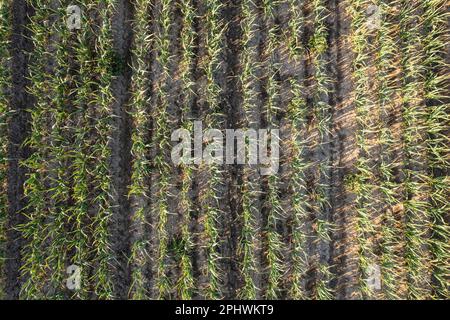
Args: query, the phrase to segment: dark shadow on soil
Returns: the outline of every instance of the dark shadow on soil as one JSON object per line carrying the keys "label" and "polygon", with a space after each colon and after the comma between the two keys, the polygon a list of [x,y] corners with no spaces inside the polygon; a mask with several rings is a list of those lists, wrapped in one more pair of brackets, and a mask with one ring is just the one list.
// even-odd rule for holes
{"label": "dark shadow on soil", "polygon": [[113,130],[111,145],[111,161],[110,166],[113,190],[112,195],[112,219],[110,227],[110,237],[115,258],[112,263],[113,271],[114,297],[120,299],[127,299],[131,279],[128,261],[130,254],[130,203],[127,195],[131,177],[131,119],[126,110],[130,97],[129,89],[131,82],[131,46],[133,37],[132,22],[134,9],[129,0],[121,0],[116,3],[116,9],[112,20],[113,46],[119,62],[116,76],[111,83],[112,91],[115,101],[113,105]]}
{"label": "dark shadow on soil", "polygon": [[8,225],[5,268],[6,282],[6,299],[17,299],[23,282],[20,276],[20,268],[22,264],[21,250],[24,246],[25,241],[21,234],[16,228],[27,220],[22,212],[26,205],[23,186],[26,179],[26,169],[21,165],[21,161],[27,159],[31,153],[29,148],[23,145],[30,132],[30,115],[28,111],[33,105],[33,97],[26,91],[30,82],[28,78],[29,55],[33,46],[27,26],[29,19],[33,14],[33,10],[25,0],[14,0],[12,6],[12,16],[13,28],[11,41],[12,71],[12,85],[10,103],[10,110],[13,110],[9,124],[9,145],[8,152],[9,156],[8,179]]}

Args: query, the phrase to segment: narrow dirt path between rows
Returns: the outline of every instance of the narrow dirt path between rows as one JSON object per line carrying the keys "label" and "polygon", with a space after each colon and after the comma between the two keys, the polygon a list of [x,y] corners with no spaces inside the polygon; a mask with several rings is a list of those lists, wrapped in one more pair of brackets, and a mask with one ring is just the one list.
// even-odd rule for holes
{"label": "narrow dirt path between rows", "polygon": [[23,185],[26,179],[26,172],[20,162],[29,157],[31,151],[23,144],[29,134],[30,128],[30,114],[26,110],[33,107],[33,99],[27,92],[26,88],[30,83],[28,79],[29,54],[32,50],[32,43],[30,39],[30,32],[27,27],[30,18],[33,14],[33,9],[27,5],[27,0],[14,0],[12,6],[12,17],[13,25],[11,42],[12,70],[12,84],[10,104],[10,109],[14,111],[10,117],[9,128],[9,144],[8,193],[9,213],[8,226],[5,271],[6,277],[6,298],[11,299],[17,299],[23,279],[20,279],[21,251],[24,246],[24,240],[21,234],[16,228],[26,221],[22,212],[26,205],[24,194]]}

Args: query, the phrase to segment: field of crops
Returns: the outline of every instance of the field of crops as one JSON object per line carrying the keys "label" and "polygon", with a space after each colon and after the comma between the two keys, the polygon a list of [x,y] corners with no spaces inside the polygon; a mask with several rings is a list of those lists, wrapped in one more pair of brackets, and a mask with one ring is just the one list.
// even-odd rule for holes
{"label": "field of crops", "polygon": [[[449,5],[445,0],[0,0],[0,299],[450,299],[449,139]],[[175,165],[171,159],[173,130],[182,128],[192,131],[197,120],[201,120],[205,129],[279,129],[279,171],[266,175],[254,164],[186,163]],[[80,27],[71,29],[67,8],[71,5],[80,7]],[[77,269],[78,285],[71,287],[72,268]]]}

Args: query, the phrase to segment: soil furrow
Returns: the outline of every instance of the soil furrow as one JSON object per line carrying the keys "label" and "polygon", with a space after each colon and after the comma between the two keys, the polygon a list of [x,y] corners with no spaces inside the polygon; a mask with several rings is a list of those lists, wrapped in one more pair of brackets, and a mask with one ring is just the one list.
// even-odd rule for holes
{"label": "soil furrow", "polygon": [[6,284],[6,298],[11,299],[17,299],[23,281],[20,277],[20,268],[23,262],[21,252],[25,243],[23,236],[16,228],[26,221],[23,210],[26,206],[23,186],[26,179],[26,169],[21,165],[21,161],[28,158],[30,154],[30,149],[23,145],[30,132],[30,117],[27,110],[33,107],[33,98],[26,90],[30,83],[28,79],[28,68],[33,47],[30,37],[30,32],[27,26],[34,11],[25,0],[13,0],[12,5],[12,20],[11,55],[12,84],[10,102],[10,110],[13,110],[9,122],[9,143],[8,152],[9,156],[8,177],[8,223],[5,270]]}
{"label": "soil furrow", "polygon": [[112,27],[113,47],[116,55],[114,63],[117,70],[111,85],[111,90],[114,98],[113,109],[113,131],[110,144],[111,152],[110,168],[112,177],[112,217],[109,231],[114,254],[113,269],[114,297],[121,299],[127,298],[131,279],[128,261],[130,254],[130,205],[128,195],[128,189],[131,179],[131,119],[127,111],[127,106],[130,100],[130,90],[132,70],[131,65],[131,46],[133,39],[133,32],[131,23],[134,15],[134,9],[130,0],[119,0],[115,6],[115,11],[112,17]]}

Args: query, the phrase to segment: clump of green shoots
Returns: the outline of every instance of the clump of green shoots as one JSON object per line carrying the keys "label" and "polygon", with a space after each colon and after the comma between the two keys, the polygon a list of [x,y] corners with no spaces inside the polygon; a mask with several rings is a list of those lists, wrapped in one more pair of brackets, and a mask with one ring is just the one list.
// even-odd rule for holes
{"label": "clump of green shoots", "polygon": [[403,136],[405,155],[405,178],[404,185],[408,200],[405,202],[406,222],[406,265],[408,272],[408,297],[414,299],[423,299],[429,296],[430,259],[427,238],[429,231],[428,227],[430,218],[428,177],[426,173],[426,135],[427,129],[426,124],[427,112],[424,97],[424,67],[422,63],[424,59],[424,41],[422,33],[422,3],[418,1],[404,2],[400,17],[401,36],[403,40],[403,55],[402,64],[404,69],[402,93],[404,132]]}
{"label": "clump of green shoots", "polygon": [[[224,44],[225,25],[221,17],[223,6],[219,0],[206,0],[204,20],[206,33],[205,38],[205,55],[202,59],[201,69],[205,76],[206,80],[205,92],[204,92],[207,111],[205,118],[205,126],[208,128],[220,128],[222,125],[222,116],[220,106],[220,95],[222,90],[218,82],[218,76],[222,73],[221,56],[223,52]],[[205,250],[206,256],[206,266],[203,267],[203,272],[206,276],[207,280],[206,288],[200,288],[201,295],[208,299],[217,299],[221,297],[221,289],[220,287],[222,279],[219,264],[221,258],[218,252],[219,244],[219,232],[217,228],[220,214],[218,188],[222,179],[220,169],[218,164],[210,164],[203,168],[207,171],[208,181],[205,185],[200,187],[199,202],[205,215],[205,220],[203,234],[201,238],[206,242]]]}
{"label": "clump of green shoots", "polygon": [[[278,194],[279,179],[276,174],[272,174],[267,178],[268,186],[268,190],[264,206],[268,209],[266,237],[267,241],[266,257],[268,264],[268,281],[265,296],[269,299],[275,299],[279,297],[280,284],[285,271],[282,261],[283,249],[284,245],[281,236],[277,230],[279,224],[284,213]],[[268,96],[264,112],[269,127],[275,130],[278,126],[275,121],[276,113],[280,108],[279,103],[280,85],[278,80],[276,79],[278,71],[277,50],[279,49],[280,41],[278,34],[279,25],[275,24],[275,16],[277,7],[277,3],[273,1],[264,1],[263,6],[264,18],[266,22],[267,29],[267,37],[266,46],[264,49],[264,55],[266,59],[266,70],[267,74],[266,91]]]}
{"label": "clump of green shoots", "polygon": [[170,147],[170,121],[168,112],[169,100],[169,95],[167,85],[171,78],[170,69],[171,56],[170,47],[170,34],[172,22],[172,9],[175,3],[171,0],[162,0],[159,6],[157,22],[159,29],[154,35],[156,54],[156,61],[160,69],[160,75],[153,88],[156,104],[152,115],[155,120],[154,124],[152,142],[153,146],[156,150],[156,154],[153,160],[153,164],[157,178],[155,180],[156,191],[154,207],[154,213],[156,224],[155,228],[158,239],[158,246],[156,256],[156,266],[155,285],[156,293],[159,298],[164,298],[168,296],[172,290],[172,284],[167,274],[166,262],[169,254],[168,245],[169,238],[166,228],[169,213],[168,200],[168,192],[171,184],[170,177],[170,167],[166,158],[166,152]]}
{"label": "clump of green shoots", "polygon": [[90,1],[83,1],[82,6],[83,13],[82,29],[77,32],[71,45],[73,51],[74,67],[75,73],[74,77],[76,93],[73,103],[74,108],[72,116],[73,134],[73,144],[71,148],[71,158],[70,169],[72,173],[72,196],[73,202],[71,207],[72,211],[69,222],[73,227],[70,233],[70,242],[67,250],[74,252],[69,259],[70,263],[79,266],[81,270],[80,290],[75,291],[74,296],[83,300],[90,296],[92,289],[92,280],[89,274],[92,267],[92,233],[91,228],[92,222],[91,209],[93,205],[91,178],[92,174],[91,169],[93,161],[90,152],[92,129],[91,120],[92,109],[95,109],[96,93],[93,89],[96,64],[95,51],[91,50],[90,39],[96,36],[93,28],[94,24],[90,20],[89,16],[95,9]]}
{"label": "clump of green shoots", "polygon": [[[191,189],[193,174],[193,169],[191,164],[182,164],[181,173],[181,187],[180,194],[179,211],[181,215],[181,256],[179,264],[180,271],[180,275],[177,281],[177,288],[178,296],[182,299],[191,299],[195,287],[192,262],[191,257],[194,244],[193,243],[190,231],[190,219],[193,205],[189,193]],[[193,66],[195,57],[194,50],[195,45],[194,42],[196,34],[194,27],[194,22],[196,18],[196,12],[191,0],[183,0],[181,4],[181,12],[183,16],[183,22],[181,36],[182,59],[180,63],[180,77],[182,81],[181,114],[182,127],[192,132],[192,124],[190,120],[191,114],[191,109],[194,95],[193,88],[194,83],[193,78]]]}
{"label": "clump of green shoots", "polygon": [[98,0],[94,9],[99,10],[100,24],[95,50],[96,60],[95,58],[94,73],[97,77],[95,89],[92,93],[92,99],[89,103],[88,116],[95,119],[95,125],[91,128],[96,140],[89,148],[89,161],[95,162],[91,172],[91,181],[95,195],[92,204],[96,211],[92,221],[93,250],[95,265],[93,277],[95,295],[100,299],[113,299],[113,286],[111,278],[111,264],[113,257],[110,245],[109,232],[109,226],[111,214],[111,202],[112,180],[109,165],[111,155],[110,142],[113,129],[111,124],[113,96],[110,87],[114,75],[113,60],[114,55],[111,30],[111,20],[115,9],[113,0]]}
{"label": "clump of green shoots", "polygon": [[131,230],[133,235],[132,241],[130,262],[132,271],[132,283],[129,292],[131,299],[144,299],[149,297],[146,287],[145,269],[149,261],[147,249],[150,241],[145,238],[145,230],[148,217],[148,184],[150,172],[148,156],[150,148],[149,144],[150,120],[149,109],[150,101],[149,94],[150,86],[148,57],[152,44],[152,36],[149,25],[151,4],[149,0],[137,0],[135,4],[136,8],[136,13],[133,31],[135,35],[133,52],[132,96],[129,108],[133,122],[131,154],[133,158],[132,163],[132,169],[131,184],[129,188],[129,197],[131,198],[132,222]]}
{"label": "clump of green shoots", "polygon": [[423,18],[425,29],[425,37],[423,41],[425,54],[422,62],[426,68],[424,88],[428,114],[426,125],[427,129],[426,145],[427,149],[428,173],[430,177],[430,211],[431,233],[429,237],[429,246],[431,253],[431,267],[432,277],[431,282],[433,298],[444,299],[449,297],[448,276],[450,272],[448,263],[450,248],[450,229],[446,218],[449,211],[448,190],[450,182],[447,172],[450,162],[448,158],[449,148],[448,126],[449,120],[448,94],[447,90],[449,81],[448,66],[445,59],[447,52],[446,48],[448,41],[448,22],[447,2],[442,0],[424,0],[423,5]]}
{"label": "clump of green shoots", "polygon": [[379,137],[381,150],[379,170],[380,174],[380,183],[379,187],[384,205],[381,248],[382,252],[381,263],[381,275],[385,297],[389,299],[397,299],[401,298],[402,278],[403,260],[398,246],[401,242],[402,232],[396,208],[400,208],[400,185],[395,180],[394,171],[400,164],[396,158],[395,146],[397,142],[389,123],[389,117],[396,106],[395,102],[399,92],[396,78],[392,75],[397,67],[396,59],[399,55],[397,42],[398,30],[394,24],[395,14],[392,10],[396,8],[392,3],[378,2],[382,19],[378,33],[380,46],[377,61],[377,78],[380,84],[378,92],[382,126]]}
{"label": "clump of green shoots", "polygon": [[364,0],[351,1],[351,5],[349,9],[352,19],[352,36],[351,41],[353,50],[355,54],[353,66],[353,74],[355,86],[355,101],[357,128],[357,134],[356,141],[359,151],[358,159],[356,163],[357,172],[355,176],[354,187],[354,191],[356,195],[357,227],[357,234],[359,246],[359,250],[358,254],[360,275],[359,282],[360,289],[364,297],[373,297],[374,293],[373,289],[367,283],[370,267],[375,261],[372,239],[375,232],[373,217],[373,204],[377,202],[373,197],[375,183],[374,171],[372,165],[371,153],[372,149],[368,140],[371,133],[377,132],[377,128],[372,119],[373,102],[369,96],[370,88],[369,68],[370,62],[370,53],[371,46],[368,41],[369,33],[366,23],[367,22],[366,11],[369,2]]}
{"label": "clump of green shoots", "polygon": [[302,7],[303,1],[299,0],[287,0],[288,6],[289,6],[290,16],[288,23],[287,29],[287,33],[286,37],[287,39],[286,43],[289,51],[289,55],[291,59],[298,60],[301,56],[304,50],[303,50],[301,41],[303,33],[302,31],[302,27],[304,24],[304,17],[302,13]]}
{"label": "clump of green shoots", "polygon": [[[328,18],[329,13],[323,0],[314,0],[312,3],[314,22],[314,32],[310,43],[310,47],[313,66],[314,83],[313,106],[314,114],[316,118],[319,136],[318,145],[315,152],[324,152],[326,159],[317,164],[316,185],[312,195],[314,203],[311,207],[316,215],[317,249],[328,247],[331,240],[331,222],[328,213],[330,205],[328,199],[330,161],[329,152],[331,117],[331,107],[329,103],[330,84],[331,82],[327,72],[327,68],[328,62],[326,57],[327,47],[328,27],[325,20]],[[329,284],[332,278],[328,261],[317,251],[318,261],[316,291],[316,295],[317,299],[330,299],[334,296]]]}
{"label": "clump of green shoots", "polygon": [[[238,253],[241,262],[240,271],[243,282],[243,286],[238,291],[238,297],[242,299],[255,299],[259,290],[256,286],[257,269],[256,244],[258,233],[259,231],[254,217],[258,210],[256,201],[259,196],[258,191],[252,179],[255,170],[247,166],[244,166],[242,176],[243,181],[241,186],[242,204],[242,212],[241,216],[242,228],[239,242]],[[242,34],[242,50],[240,58],[241,70],[239,78],[243,98],[242,105],[242,109],[244,113],[245,122],[245,126],[249,127],[253,124],[252,114],[256,95],[255,84],[257,80],[255,72],[258,66],[257,62],[257,45],[255,42],[257,28],[258,30],[256,8],[253,2],[249,0],[244,0],[241,6],[242,18],[241,22]]]}
{"label": "clump of green shoots", "polygon": [[47,249],[52,243],[52,238],[55,234],[55,225],[51,222],[57,220],[54,203],[52,199],[50,190],[52,183],[54,164],[49,162],[49,157],[55,143],[54,131],[51,126],[57,121],[58,115],[55,103],[55,92],[53,86],[58,79],[52,75],[56,72],[54,66],[54,56],[55,44],[54,12],[52,7],[39,1],[34,1],[29,4],[35,8],[35,14],[32,18],[29,27],[32,33],[32,39],[34,46],[33,61],[30,67],[30,75],[31,84],[29,91],[36,99],[35,107],[31,109],[31,134],[26,142],[34,152],[23,164],[30,170],[24,188],[28,201],[26,210],[27,222],[19,228],[27,240],[27,244],[23,249],[22,254],[23,258],[22,273],[25,280],[21,290],[21,297],[28,299],[46,298],[47,292],[44,288],[48,285],[48,281],[52,271],[50,265],[52,257],[52,251]]}
{"label": "clump of green shoots", "polygon": [[308,255],[306,250],[307,244],[307,235],[305,229],[305,222],[307,219],[309,206],[307,194],[306,180],[305,173],[308,168],[308,164],[304,159],[304,155],[306,148],[305,142],[302,135],[305,129],[306,124],[306,115],[307,109],[304,97],[304,87],[295,76],[290,80],[292,96],[288,109],[288,114],[291,121],[291,165],[293,172],[290,180],[291,188],[294,193],[291,198],[292,210],[292,247],[291,251],[292,259],[292,277],[289,292],[289,297],[293,299],[307,299],[305,286],[302,284],[306,276]]}
{"label": "clump of green shoots", "polygon": [[[50,99],[50,106],[53,119],[51,130],[48,137],[49,144],[48,149],[49,182],[47,191],[49,196],[48,208],[50,212],[48,227],[48,235],[51,242],[48,251],[47,263],[49,267],[49,280],[54,292],[50,298],[54,299],[63,298],[65,293],[66,263],[70,238],[65,233],[66,227],[72,214],[72,207],[69,207],[71,190],[70,181],[70,173],[67,169],[71,160],[71,147],[72,128],[70,111],[72,103],[70,99],[71,88],[70,61],[71,36],[64,20],[56,18],[52,26],[52,34],[57,35],[54,56],[55,69],[52,73],[51,87],[53,88]],[[57,18],[65,15],[65,8],[57,8]]]}

